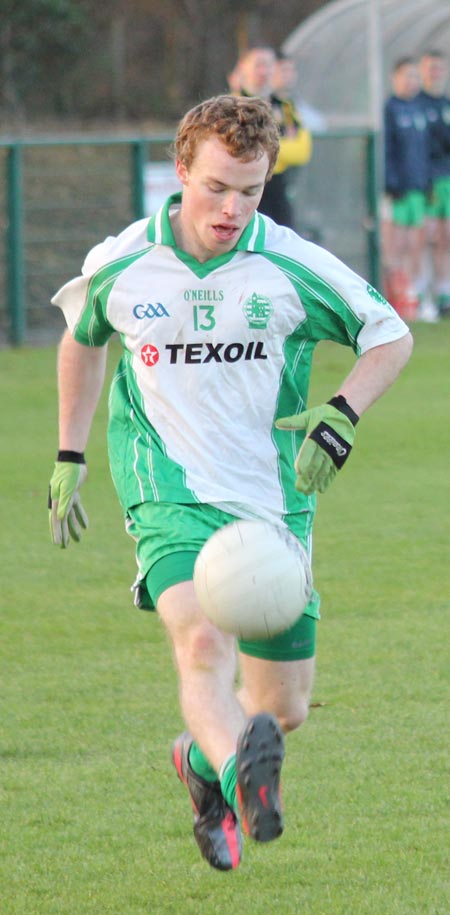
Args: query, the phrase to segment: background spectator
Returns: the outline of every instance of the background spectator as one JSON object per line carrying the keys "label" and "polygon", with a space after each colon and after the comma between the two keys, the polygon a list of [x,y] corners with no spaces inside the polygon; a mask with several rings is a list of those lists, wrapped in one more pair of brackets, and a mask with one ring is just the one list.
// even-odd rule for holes
{"label": "background spectator", "polygon": [[432,254],[431,258],[433,271],[432,286],[440,315],[450,315],[450,97],[445,94],[448,77],[448,62],[440,51],[425,51],[420,60],[420,72],[422,87],[419,97],[423,104],[430,135],[432,193],[428,208],[428,239]]}
{"label": "background spectator", "polygon": [[425,222],[428,192],[430,187],[430,160],[429,135],[422,103],[418,97],[420,83],[418,66],[412,57],[404,57],[395,64],[391,75],[393,94],[386,100],[384,115],[385,139],[385,183],[388,205],[384,230],[384,244],[385,288],[387,296],[400,313],[409,318],[415,318],[420,297],[423,293],[423,257],[425,238]]}
{"label": "background spectator", "polygon": [[308,163],[312,153],[312,140],[310,131],[303,126],[301,117],[288,93],[292,76],[292,66],[283,66],[272,47],[258,47],[245,51],[231,75],[234,85],[240,84],[240,90],[233,93],[245,96],[259,96],[269,101],[278,124],[280,132],[280,151],[272,178],[266,185],[259,207],[259,211],[274,219],[279,224],[295,229],[295,218],[290,198],[290,186],[292,179],[292,169]]}

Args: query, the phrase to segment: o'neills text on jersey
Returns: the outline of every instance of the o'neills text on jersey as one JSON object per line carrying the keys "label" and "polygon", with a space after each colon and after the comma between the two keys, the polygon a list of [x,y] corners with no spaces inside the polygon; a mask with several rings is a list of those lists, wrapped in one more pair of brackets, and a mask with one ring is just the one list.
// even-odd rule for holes
{"label": "o'neills text on jersey", "polygon": [[206,289],[186,289],[184,292],[184,297],[185,301],[202,302],[220,302],[224,300],[224,290]]}

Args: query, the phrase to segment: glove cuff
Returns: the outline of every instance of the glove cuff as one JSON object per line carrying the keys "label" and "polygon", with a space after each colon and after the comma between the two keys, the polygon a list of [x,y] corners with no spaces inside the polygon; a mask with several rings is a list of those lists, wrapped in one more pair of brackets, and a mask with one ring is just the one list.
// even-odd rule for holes
{"label": "glove cuff", "polygon": [[79,452],[70,450],[59,450],[57,456],[57,462],[68,462],[78,464],[86,464],[84,453]]}
{"label": "glove cuff", "polygon": [[329,400],[328,403],[333,406],[346,416],[350,421],[355,428],[360,418],[347,402],[346,398],[342,395],[336,395]]}

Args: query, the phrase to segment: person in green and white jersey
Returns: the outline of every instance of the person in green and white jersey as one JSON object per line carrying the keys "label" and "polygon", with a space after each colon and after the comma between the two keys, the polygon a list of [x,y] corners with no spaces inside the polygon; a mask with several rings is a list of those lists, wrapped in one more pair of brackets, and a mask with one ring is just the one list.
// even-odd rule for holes
{"label": "person in green and white jersey", "polygon": [[436,297],[439,315],[449,317],[450,313],[450,97],[447,90],[449,71],[448,62],[444,54],[438,50],[426,50],[420,58],[420,72],[422,83],[422,89],[418,97],[423,106],[429,129],[431,148],[431,167],[432,189],[431,198],[428,204],[428,219],[429,239],[433,269],[433,291]]}
{"label": "person in green and white jersey", "polygon": [[[111,469],[128,532],[135,539],[138,570],[134,599],[139,607],[157,610],[173,646],[186,732],[174,740],[173,763],[190,796],[194,810],[194,834],[202,854],[212,867],[227,871],[240,863],[244,832],[262,843],[278,837],[283,827],[279,782],[286,733],[298,727],[307,716],[314,672],[315,630],[320,601],[316,591],[299,622],[276,639],[236,644],[206,620],[195,598],[192,579],[194,560],[210,534],[233,519],[265,519],[291,529],[309,550],[317,493],[325,491],[350,453],[358,419],[393,382],[411,355],[412,341],[408,328],[381,295],[332,255],[256,211],[278,155],[279,129],[265,100],[224,95],[206,100],[185,114],[175,138],[174,152],[182,193],[173,195],[153,217],[139,221],[90,251],[81,272],[57,293],[52,301],[63,310],[68,327],[59,346],[59,451],[50,484],[49,506],[52,541],[65,549],[87,524],[79,493],[87,472],[84,454],[92,420],[104,381],[107,345],[112,333],[119,333],[123,351],[111,386],[108,438]],[[309,406],[308,391],[314,347],[323,339],[352,347],[356,357],[353,369],[325,404]],[[240,687],[236,694],[236,657],[240,667]]]}

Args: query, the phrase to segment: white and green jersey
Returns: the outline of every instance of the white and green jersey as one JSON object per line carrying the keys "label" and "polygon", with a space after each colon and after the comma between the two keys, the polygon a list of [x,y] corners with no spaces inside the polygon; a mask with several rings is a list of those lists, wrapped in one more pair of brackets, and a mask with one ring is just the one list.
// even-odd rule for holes
{"label": "white and green jersey", "polygon": [[243,518],[254,515],[273,520],[313,507],[314,499],[295,492],[293,463],[304,434],[276,431],[275,419],[300,412],[306,407],[313,352],[317,343],[324,339],[351,346],[358,355],[373,347],[402,337],[408,329],[379,293],[328,252],[256,213],[233,251],[202,264],[176,247],[168,211],[181,205],[179,195],[172,196],[154,217],[134,223],[116,238],[109,238],[88,254],[81,275],[64,286],[52,300],[63,310],[69,328],[77,342],[101,347],[117,330],[124,350],[111,387],[108,439],[112,474],[124,510],[147,500],[181,503],[211,503]]}

